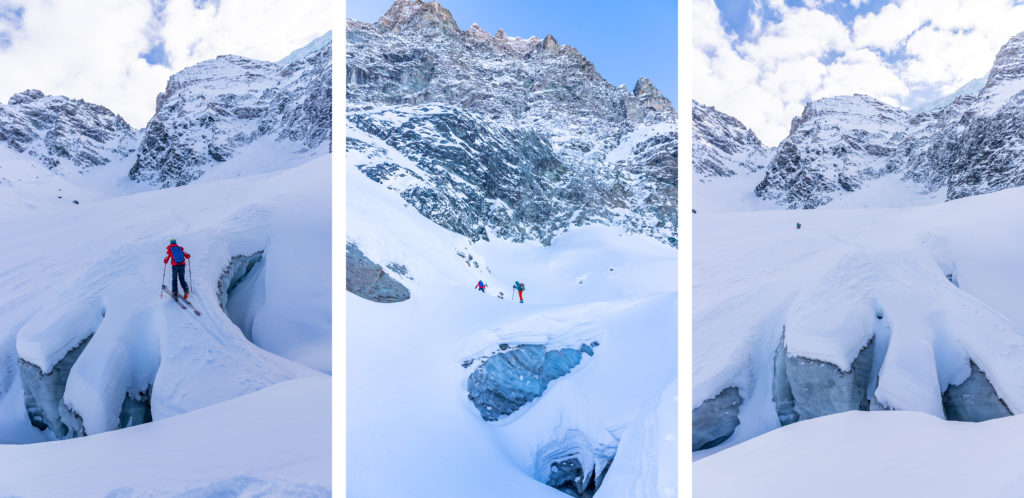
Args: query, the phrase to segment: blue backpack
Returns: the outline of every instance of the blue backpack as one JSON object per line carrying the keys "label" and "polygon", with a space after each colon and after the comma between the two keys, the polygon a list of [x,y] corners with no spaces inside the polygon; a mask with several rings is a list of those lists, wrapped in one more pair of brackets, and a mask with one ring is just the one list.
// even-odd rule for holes
{"label": "blue backpack", "polygon": [[185,259],[184,252],[180,246],[174,245],[171,248],[172,258],[175,263],[183,263]]}

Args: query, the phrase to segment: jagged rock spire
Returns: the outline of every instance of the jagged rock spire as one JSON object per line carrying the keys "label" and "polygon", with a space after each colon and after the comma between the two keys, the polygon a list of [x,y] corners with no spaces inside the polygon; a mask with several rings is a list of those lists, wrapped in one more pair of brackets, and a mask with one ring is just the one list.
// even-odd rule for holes
{"label": "jagged rock spire", "polygon": [[644,106],[656,112],[674,112],[673,104],[666,98],[661,93],[647,77],[643,77],[639,79],[634,87],[633,94],[640,99]]}
{"label": "jagged rock spire", "polygon": [[393,31],[405,29],[416,29],[421,30],[425,29],[436,30],[443,34],[456,34],[460,32],[458,26],[450,12],[437,2],[424,2],[420,0],[397,0],[379,20],[379,23]]}

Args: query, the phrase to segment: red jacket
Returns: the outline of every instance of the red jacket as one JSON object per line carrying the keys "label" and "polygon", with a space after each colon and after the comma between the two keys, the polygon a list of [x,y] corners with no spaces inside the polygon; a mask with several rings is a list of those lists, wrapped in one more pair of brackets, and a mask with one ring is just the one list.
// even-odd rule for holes
{"label": "red jacket", "polygon": [[168,261],[172,261],[172,266],[184,265],[186,263],[183,261],[180,263],[174,262],[172,259],[172,247],[177,247],[181,248],[185,258],[190,260],[190,254],[184,251],[185,250],[176,244],[171,244],[167,246],[166,252],[167,250],[167,255],[164,260],[165,265]]}

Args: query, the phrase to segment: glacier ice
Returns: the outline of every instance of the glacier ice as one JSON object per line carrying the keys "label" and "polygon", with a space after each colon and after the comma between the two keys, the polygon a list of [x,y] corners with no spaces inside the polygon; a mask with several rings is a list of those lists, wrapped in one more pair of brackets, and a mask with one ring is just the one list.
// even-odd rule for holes
{"label": "glacier ice", "polygon": [[851,410],[868,411],[872,405],[868,389],[871,382],[875,351],[875,340],[873,336],[857,355],[848,372],[828,362],[788,355],[783,338],[777,350],[775,360],[775,380],[773,384],[773,395],[780,424],[785,425],[798,421]]}
{"label": "glacier ice", "polygon": [[247,339],[253,340],[252,327],[256,312],[265,295],[265,289],[259,288],[263,282],[262,277],[265,263],[262,250],[247,256],[243,255],[237,255],[232,258],[228,266],[222,273],[218,283],[218,295],[222,308],[228,316],[241,330]]}
{"label": "glacier ice", "polygon": [[503,416],[511,414],[530,401],[542,395],[550,382],[568,373],[579,364],[584,353],[592,356],[595,344],[583,345],[578,349],[566,348],[549,350],[546,346],[533,344],[519,345],[485,359],[470,375],[467,384],[468,396],[477,408],[484,420],[495,421]]}
{"label": "glacier ice", "polygon": [[570,429],[564,433],[562,438],[551,441],[539,448],[534,471],[538,480],[552,487],[577,498],[593,496],[600,486],[614,459],[617,447],[617,441],[605,432],[603,440],[594,440],[584,430]]}
{"label": "glacier ice", "polygon": [[692,451],[697,451],[713,447],[727,440],[733,433],[740,422],[738,415],[740,406],[743,401],[738,388],[733,385],[724,389],[713,398],[704,401],[692,411]]}
{"label": "glacier ice", "polygon": [[127,392],[119,416],[119,428],[130,427],[153,421],[150,401],[152,394],[152,385],[149,385],[145,391],[137,392]]}
{"label": "glacier ice", "polygon": [[41,430],[49,429],[59,438],[65,438],[69,433],[68,423],[75,425],[73,421],[67,420],[68,409],[61,410],[63,397],[68,377],[72,367],[92,337],[91,334],[63,356],[49,372],[44,373],[40,367],[23,359],[18,360],[24,390],[25,404],[31,424]]}
{"label": "glacier ice", "polygon": [[592,497],[599,487],[611,464],[610,459],[600,472],[596,467],[584,470],[578,458],[573,457],[552,464],[550,474],[546,484],[566,493],[572,496],[581,497]]}
{"label": "glacier ice", "polygon": [[[531,473],[536,480],[574,497],[592,497],[601,485],[616,455],[619,441],[588,408],[579,412],[560,410],[546,412],[547,422],[537,427],[527,424],[535,434],[543,434],[546,429],[539,429],[551,423],[555,424],[547,436],[535,441],[536,448],[533,452]],[[564,390],[557,394],[553,390],[552,397],[564,394]],[[587,403],[581,398],[577,398],[575,402]],[[531,437],[520,433],[519,438]],[[528,415],[534,415],[538,411],[533,411]],[[555,391],[564,386],[556,386]],[[528,430],[524,426],[519,430]]]}
{"label": "glacier ice", "polygon": [[1013,415],[1004,402],[998,395],[986,376],[972,360],[970,364],[970,375],[961,383],[957,385],[950,385],[942,394],[943,411],[947,420],[978,422]]}

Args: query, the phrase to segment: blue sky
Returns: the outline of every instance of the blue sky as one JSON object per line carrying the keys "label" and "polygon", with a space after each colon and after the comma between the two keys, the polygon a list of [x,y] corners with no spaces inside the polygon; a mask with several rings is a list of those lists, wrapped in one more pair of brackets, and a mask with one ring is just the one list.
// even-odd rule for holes
{"label": "blue sky", "polygon": [[[678,107],[677,5],[676,0],[641,0],[630,2],[570,2],[554,0],[483,1],[461,0],[441,0],[440,4],[449,10],[461,29],[468,29],[474,22],[493,35],[500,27],[510,36],[523,37],[553,35],[559,43],[573,46],[592,62],[603,77],[614,85],[624,84],[631,90],[638,79],[646,75],[657,88]],[[374,22],[394,3],[388,0],[348,1],[346,17],[366,22]]]}
{"label": "blue sky", "polygon": [[1000,47],[1011,37],[1024,29],[1024,0],[693,0],[693,99],[737,117],[769,145],[775,145],[787,135],[790,123],[810,101],[833,96],[860,93],[908,110],[954,92],[968,82],[986,75]]}
{"label": "blue sky", "polygon": [[[753,0],[715,0],[714,2],[721,14],[722,25],[729,33],[737,35],[742,41],[752,34],[752,15],[757,3]],[[869,0],[862,2],[834,1],[830,2],[811,2],[812,5],[821,3],[820,10],[837,18],[850,27],[856,17],[869,13],[877,13],[885,5],[892,2],[885,0]],[[790,7],[806,7],[809,3],[802,0],[784,0],[784,4]],[[778,13],[768,8],[764,17],[769,21],[780,21]]]}

